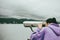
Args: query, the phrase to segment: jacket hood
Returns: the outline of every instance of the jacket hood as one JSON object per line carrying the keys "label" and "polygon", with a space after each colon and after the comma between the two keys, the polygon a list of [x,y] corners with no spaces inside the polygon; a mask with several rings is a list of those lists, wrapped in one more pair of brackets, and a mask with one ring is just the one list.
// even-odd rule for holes
{"label": "jacket hood", "polygon": [[60,36],[60,26],[58,24],[52,23],[48,25],[54,33],[58,36]]}

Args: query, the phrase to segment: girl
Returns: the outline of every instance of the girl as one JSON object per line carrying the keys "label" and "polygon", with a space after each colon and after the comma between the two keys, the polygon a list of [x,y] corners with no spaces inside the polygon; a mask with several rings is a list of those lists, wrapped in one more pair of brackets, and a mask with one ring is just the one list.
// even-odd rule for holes
{"label": "girl", "polygon": [[46,27],[43,27],[42,30],[40,26],[36,31],[31,34],[30,40],[60,40],[60,27],[57,22],[56,19],[57,18],[50,18],[46,20]]}

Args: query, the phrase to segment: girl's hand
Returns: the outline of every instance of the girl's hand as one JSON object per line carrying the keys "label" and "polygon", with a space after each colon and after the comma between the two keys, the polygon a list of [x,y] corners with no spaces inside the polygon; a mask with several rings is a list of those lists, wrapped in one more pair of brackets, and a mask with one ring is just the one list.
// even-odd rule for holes
{"label": "girl's hand", "polygon": [[42,23],[40,23],[39,25],[38,23],[38,28],[41,29],[42,29]]}

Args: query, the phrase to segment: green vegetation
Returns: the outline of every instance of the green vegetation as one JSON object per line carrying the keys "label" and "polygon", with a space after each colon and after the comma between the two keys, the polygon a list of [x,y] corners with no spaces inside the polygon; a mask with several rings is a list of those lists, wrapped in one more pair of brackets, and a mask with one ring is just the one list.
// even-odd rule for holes
{"label": "green vegetation", "polygon": [[20,19],[12,18],[0,18],[0,24],[5,24],[3,23],[10,24],[21,24],[25,21],[38,21],[40,20],[28,19],[24,18]]}

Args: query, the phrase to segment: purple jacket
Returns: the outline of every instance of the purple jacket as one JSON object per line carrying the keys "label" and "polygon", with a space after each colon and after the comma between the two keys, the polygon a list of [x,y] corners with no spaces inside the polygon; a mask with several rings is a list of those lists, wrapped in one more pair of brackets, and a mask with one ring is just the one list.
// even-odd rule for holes
{"label": "purple jacket", "polygon": [[58,24],[56,24],[52,23],[47,26],[49,27],[45,27],[40,30],[41,29],[37,29],[36,31],[32,33],[30,39],[33,40],[60,40],[60,28]]}

